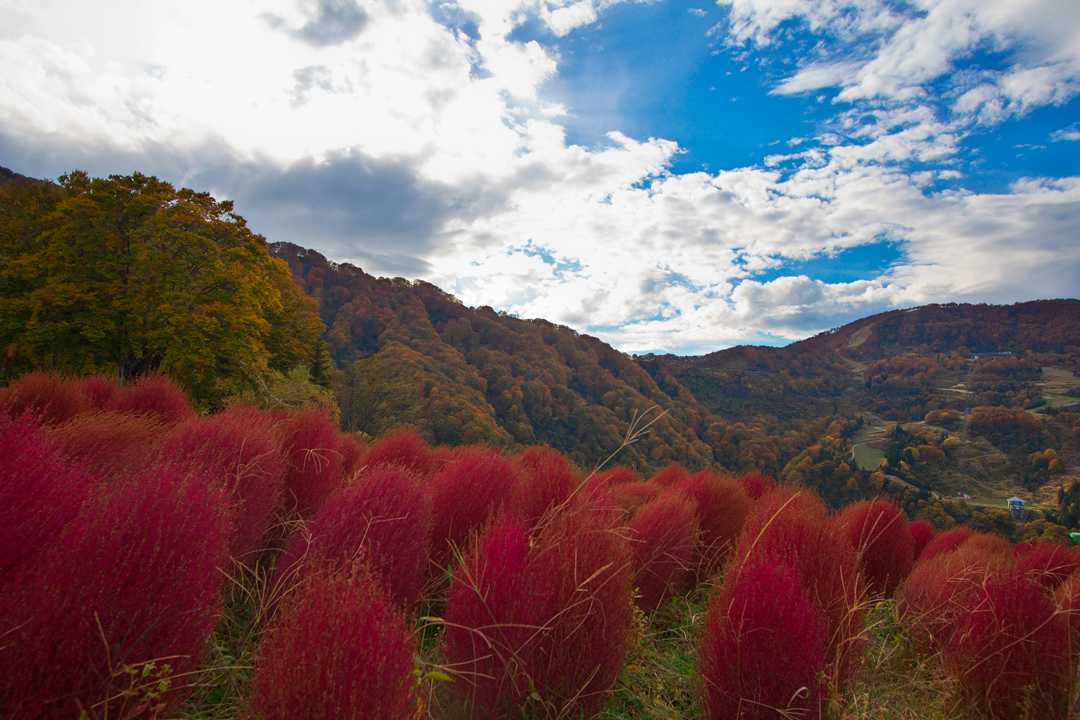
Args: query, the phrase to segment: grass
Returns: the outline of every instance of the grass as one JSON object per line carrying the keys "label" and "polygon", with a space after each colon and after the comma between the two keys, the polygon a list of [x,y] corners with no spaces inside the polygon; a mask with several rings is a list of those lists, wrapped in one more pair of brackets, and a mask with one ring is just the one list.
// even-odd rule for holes
{"label": "grass", "polygon": [[859,468],[863,470],[873,471],[878,469],[881,461],[885,456],[884,452],[878,449],[872,448],[866,445],[857,445],[853,447],[855,461]]}

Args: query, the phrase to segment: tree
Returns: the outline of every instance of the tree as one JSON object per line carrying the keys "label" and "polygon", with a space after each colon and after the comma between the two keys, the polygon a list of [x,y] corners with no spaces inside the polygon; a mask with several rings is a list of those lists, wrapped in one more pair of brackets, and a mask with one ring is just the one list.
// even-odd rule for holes
{"label": "tree", "polygon": [[35,237],[15,242],[16,228],[6,231],[0,263],[5,321],[0,327],[0,342],[17,343],[32,364],[76,373],[111,370],[123,379],[158,370],[174,376],[197,401],[213,402],[221,379],[241,381],[262,364],[283,373],[299,365],[322,367],[322,326],[312,301],[297,288],[285,263],[269,256],[265,239],[251,232],[229,202],[139,174],[92,179],[77,171],[60,179],[62,198],[42,220]]}

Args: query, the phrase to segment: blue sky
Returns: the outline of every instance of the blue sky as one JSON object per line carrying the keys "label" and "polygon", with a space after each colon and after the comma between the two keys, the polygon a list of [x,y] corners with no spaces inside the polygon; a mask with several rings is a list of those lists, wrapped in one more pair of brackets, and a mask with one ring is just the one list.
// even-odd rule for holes
{"label": "blue sky", "polygon": [[238,211],[267,239],[294,241],[374,274],[427,279],[471,304],[567,324],[631,352],[703,353],[741,343],[784,344],[872,313],[933,302],[1011,302],[1078,295],[1080,272],[1080,15],[1073,0],[723,0],[716,2],[601,0],[233,0],[110,1],[104,9],[68,0],[2,0],[0,4],[0,164],[30,176],[55,177],[76,167],[98,175],[139,171],[235,200]]}

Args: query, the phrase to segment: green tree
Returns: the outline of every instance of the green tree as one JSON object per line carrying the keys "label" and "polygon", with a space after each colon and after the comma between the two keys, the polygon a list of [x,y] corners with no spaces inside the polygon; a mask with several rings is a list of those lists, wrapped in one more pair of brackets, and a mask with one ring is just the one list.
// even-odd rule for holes
{"label": "green tree", "polygon": [[299,365],[317,366],[323,327],[312,302],[296,286],[285,263],[269,256],[265,239],[251,232],[229,202],[138,174],[94,180],[77,171],[60,179],[63,197],[41,221],[36,237],[19,245],[7,240],[0,258],[5,322],[0,327],[0,341],[19,344],[30,363],[75,373],[110,370],[125,379],[154,370],[173,375],[198,402],[214,402],[222,379],[241,381],[262,365],[284,373]]}

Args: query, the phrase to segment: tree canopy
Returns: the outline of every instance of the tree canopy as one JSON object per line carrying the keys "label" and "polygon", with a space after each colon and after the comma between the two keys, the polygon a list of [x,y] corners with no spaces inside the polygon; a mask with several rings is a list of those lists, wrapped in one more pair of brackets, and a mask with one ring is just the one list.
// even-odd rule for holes
{"label": "tree canopy", "polygon": [[61,178],[59,184],[18,181],[0,188],[0,342],[9,348],[7,364],[52,368],[73,373],[110,371],[125,379],[150,371],[166,372],[180,382],[197,401],[211,402],[266,370],[286,372],[300,365],[325,367],[324,329],[313,302],[295,284],[285,263],[268,255],[266,240],[250,230],[230,202],[139,174],[95,179],[78,170]]}

